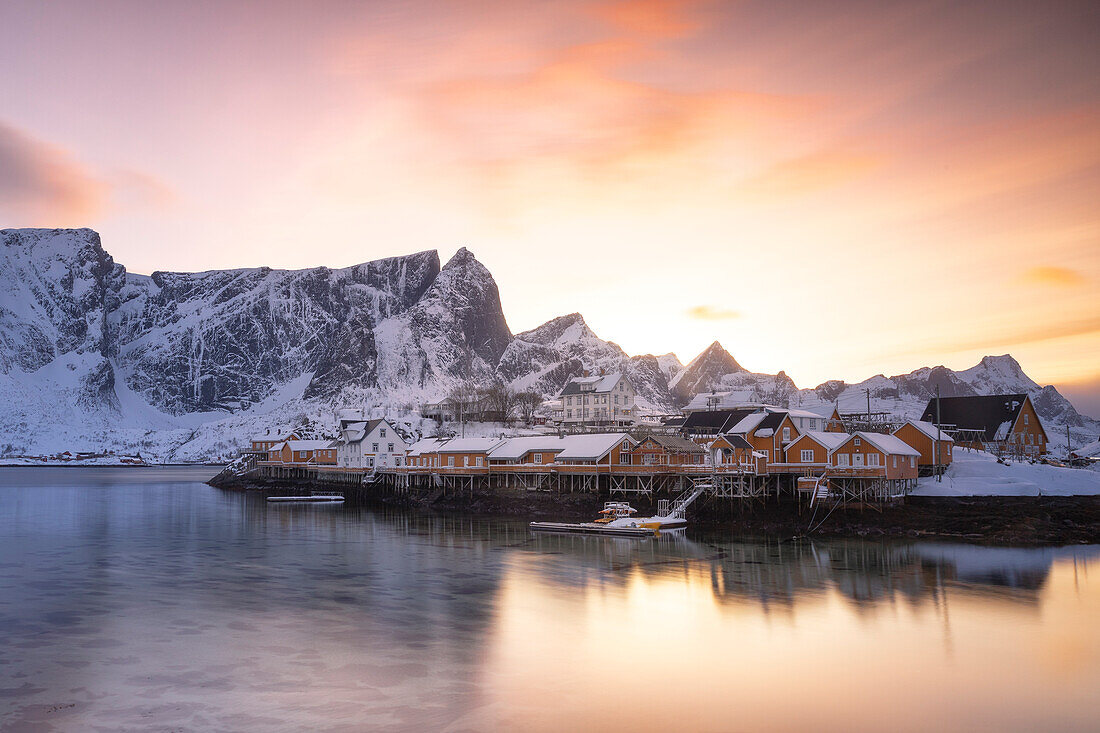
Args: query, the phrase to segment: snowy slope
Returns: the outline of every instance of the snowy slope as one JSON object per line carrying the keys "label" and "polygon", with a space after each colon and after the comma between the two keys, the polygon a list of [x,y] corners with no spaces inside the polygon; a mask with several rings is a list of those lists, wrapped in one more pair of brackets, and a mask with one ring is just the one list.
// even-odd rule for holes
{"label": "snowy slope", "polygon": [[941,482],[932,477],[921,478],[913,496],[1045,496],[1100,495],[1100,472],[1081,469],[1061,468],[1047,465],[1018,462],[1007,465],[998,463],[994,456],[984,452],[971,452],[956,448],[952,464],[944,474]]}

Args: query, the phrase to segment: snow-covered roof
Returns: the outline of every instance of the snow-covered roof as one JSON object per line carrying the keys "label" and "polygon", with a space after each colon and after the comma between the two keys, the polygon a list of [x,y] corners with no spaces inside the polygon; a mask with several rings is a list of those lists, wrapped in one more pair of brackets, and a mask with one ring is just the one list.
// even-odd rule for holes
{"label": "snow-covered roof", "polygon": [[847,441],[850,436],[846,433],[819,431],[805,431],[788,446],[788,450],[791,448],[803,438],[810,438],[826,448],[830,453]]}
{"label": "snow-covered roof", "polygon": [[832,410],[830,409],[828,413],[823,415],[823,414],[815,411],[802,409],[791,409],[787,411],[790,416],[795,418],[816,419],[826,418],[832,415]]}
{"label": "snow-covered roof", "polygon": [[493,460],[517,460],[532,451],[562,451],[565,447],[568,439],[555,435],[529,436],[509,438],[491,450],[488,457]]}
{"label": "snow-covered roof", "polygon": [[849,436],[849,439],[858,437],[866,441],[884,453],[891,455],[895,454],[900,455],[920,456],[920,453],[902,440],[893,435],[865,432],[861,431]]}
{"label": "snow-covered roof", "polygon": [[408,456],[419,456],[425,453],[434,452],[442,444],[446,442],[446,439],[434,437],[419,440],[409,447],[408,452]]}
{"label": "snow-covered roof", "polygon": [[266,442],[275,441],[280,443],[284,442],[292,436],[295,435],[297,431],[282,431],[263,435],[258,435],[251,438],[251,442]]}
{"label": "snow-covered roof", "polygon": [[[322,440],[294,440],[286,441],[282,444],[287,446],[293,451],[306,451],[324,449],[332,447],[333,441],[324,439]],[[281,449],[282,445],[276,447],[273,449]]]}
{"label": "snow-covered roof", "polygon": [[564,449],[557,456],[557,460],[597,460],[605,456],[617,445],[621,443],[624,439],[632,445],[636,443],[627,433],[608,433],[606,434],[591,434],[566,436],[562,439],[566,444]]}
{"label": "snow-covered roof", "polygon": [[610,373],[612,374],[584,377],[576,377],[569,380],[559,393],[559,397],[564,395],[581,394],[581,385],[594,385],[594,392],[610,392],[614,387],[623,377],[622,373]]}
{"label": "snow-covered roof", "polygon": [[436,452],[441,453],[487,453],[503,442],[501,438],[456,438],[446,442],[438,447]]}
{"label": "snow-covered roof", "polygon": [[1079,448],[1072,450],[1071,454],[1077,457],[1083,458],[1100,457],[1100,440],[1092,443],[1084,445]]}
{"label": "snow-covered roof", "polygon": [[757,412],[747,415],[726,432],[737,434],[746,434],[754,429],[763,421],[767,414],[764,412]]}
{"label": "snow-covered roof", "polygon": [[906,423],[912,425],[918,430],[932,440],[936,440],[938,434],[940,441],[951,442],[955,440],[948,434],[942,430],[938,430],[936,425],[930,422],[915,420],[910,420]]}

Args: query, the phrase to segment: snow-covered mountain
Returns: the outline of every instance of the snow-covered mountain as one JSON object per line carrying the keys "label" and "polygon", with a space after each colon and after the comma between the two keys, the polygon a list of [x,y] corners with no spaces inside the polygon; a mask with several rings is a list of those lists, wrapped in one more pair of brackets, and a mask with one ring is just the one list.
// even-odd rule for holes
{"label": "snow-covered mountain", "polygon": [[629,356],[616,344],[600,339],[576,312],[514,336],[506,323],[493,275],[464,248],[441,267],[437,251],[383,259],[343,269],[316,268],[293,271],[259,268],[191,273],[130,274],[104,250],[95,231],[79,230],[0,230],[0,392],[6,436],[0,439],[0,455],[77,450],[139,451],[156,460],[223,458],[238,449],[249,435],[267,427],[311,420],[323,425],[338,407],[351,407],[398,417],[413,415],[419,403],[441,399],[457,382],[501,380],[518,390],[535,390],[549,397],[583,370],[625,371],[636,384],[641,412],[666,413],[702,391],[731,391],[748,400],[795,406],[840,404],[842,410],[865,410],[868,389],[874,408],[916,415],[939,386],[942,395],[1028,391],[1056,442],[1068,426],[1094,441],[1100,422],[1080,415],[1053,387],[1036,385],[1010,356],[988,357],[964,372],[936,366],[893,377],[877,376],[854,385],[833,381],[801,391],[786,374],[757,374],[744,369],[717,341],[684,367],[673,354]]}
{"label": "snow-covered mountain", "polygon": [[557,394],[570,378],[581,375],[586,370],[621,371],[629,376],[638,395],[639,406],[643,411],[666,412],[674,409],[675,401],[669,391],[668,378],[658,358],[651,355],[629,357],[616,343],[603,341],[589,328],[580,314],[573,313],[552,320],[532,330],[516,334],[501,358],[497,370],[499,377],[514,389],[536,391],[548,396]]}

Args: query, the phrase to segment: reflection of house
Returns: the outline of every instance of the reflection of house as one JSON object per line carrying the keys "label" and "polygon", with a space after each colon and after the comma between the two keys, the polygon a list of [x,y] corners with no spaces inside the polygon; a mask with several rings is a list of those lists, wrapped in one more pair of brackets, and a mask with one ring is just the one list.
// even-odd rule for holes
{"label": "reflection of house", "polygon": [[605,375],[576,377],[570,380],[562,389],[558,396],[562,403],[563,414],[561,421],[566,425],[584,424],[605,425],[629,425],[635,421],[635,392],[629,378],[619,372]]}
{"label": "reflection of house", "polygon": [[337,443],[337,464],[343,467],[366,468],[383,468],[402,465],[407,449],[407,443],[386,419],[365,420],[342,420],[340,427],[340,437]]}
{"label": "reflection of house", "polygon": [[1004,395],[948,397],[930,400],[921,418],[923,422],[938,423],[943,428],[953,433],[956,445],[1020,454],[1039,455],[1047,452],[1047,435],[1027,393]]}
{"label": "reflection of house", "polygon": [[952,461],[952,449],[954,442],[951,436],[931,423],[927,422],[909,420],[892,433],[909,445],[919,451],[918,467],[934,469],[938,466],[946,468]]}
{"label": "reflection of house", "polygon": [[337,451],[334,441],[324,439],[322,440],[288,440],[269,449],[267,455],[268,461],[286,464],[299,465],[336,465]]}

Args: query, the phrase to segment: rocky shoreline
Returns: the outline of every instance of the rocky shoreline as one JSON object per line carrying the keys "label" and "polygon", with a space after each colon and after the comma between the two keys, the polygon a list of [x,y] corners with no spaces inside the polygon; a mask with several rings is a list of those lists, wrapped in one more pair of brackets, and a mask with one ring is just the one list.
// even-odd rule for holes
{"label": "rocky shoreline", "polygon": [[[910,497],[903,503],[879,509],[871,506],[819,507],[815,510],[799,509],[790,502],[736,505],[714,500],[702,500],[690,508],[688,516],[691,527],[738,536],[790,538],[804,536],[916,539],[929,538],[1002,546],[1052,546],[1074,544],[1100,544],[1100,496],[1072,496],[1068,497],[977,497],[955,498]],[[511,489],[497,489],[436,497],[429,505],[425,496],[373,490],[347,489],[348,503],[406,507],[424,511],[543,520],[570,521],[592,519],[606,497],[589,494],[562,494]],[[217,488],[285,493],[320,488],[269,481],[245,482],[217,477],[209,482]],[[642,513],[653,510],[644,499],[631,501]]]}

